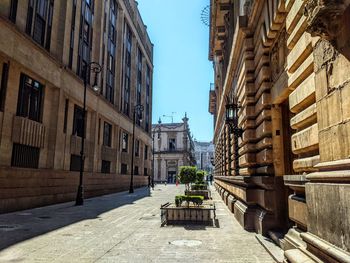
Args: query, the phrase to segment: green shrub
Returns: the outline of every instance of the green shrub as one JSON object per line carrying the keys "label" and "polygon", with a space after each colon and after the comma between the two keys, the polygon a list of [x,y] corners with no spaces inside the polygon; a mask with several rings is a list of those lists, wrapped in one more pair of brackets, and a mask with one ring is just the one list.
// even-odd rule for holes
{"label": "green shrub", "polygon": [[179,174],[178,176],[179,182],[186,185],[186,189],[189,189],[189,185],[190,183],[194,183],[196,180],[196,175],[197,169],[196,167],[188,166],[182,166],[181,165]]}
{"label": "green shrub", "polygon": [[205,171],[201,170],[199,171],[197,171],[196,176],[196,182],[197,184],[201,184],[204,183]]}
{"label": "green shrub", "polygon": [[204,196],[199,196],[201,195],[195,196],[182,195],[178,195],[176,196],[175,197],[175,203],[176,207],[177,207],[181,206],[182,202],[187,202],[187,206],[189,206],[189,203],[192,202],[193,204],[198,206],[202,204],[204,199]]}

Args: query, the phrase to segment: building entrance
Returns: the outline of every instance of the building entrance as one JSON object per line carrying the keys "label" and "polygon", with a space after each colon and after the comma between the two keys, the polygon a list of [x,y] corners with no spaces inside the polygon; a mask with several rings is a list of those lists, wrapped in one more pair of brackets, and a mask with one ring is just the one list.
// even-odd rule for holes
{"label": "building entrance", "polygon": [[176,171],[168,171],[167,182],[170,183],[175,183],[176,181]]}

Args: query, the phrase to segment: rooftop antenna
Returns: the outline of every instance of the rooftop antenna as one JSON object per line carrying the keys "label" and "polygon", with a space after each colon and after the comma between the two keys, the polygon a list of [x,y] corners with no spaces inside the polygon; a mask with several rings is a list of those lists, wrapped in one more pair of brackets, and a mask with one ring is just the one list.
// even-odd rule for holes
{"label": "rooftop antenna", "polygon": [[176,115],[176,112],[172,112],[171,115],[163,115],[163,117],[170,118],[171,118],[172,124],[173,122],[173,118],[175,113]]}

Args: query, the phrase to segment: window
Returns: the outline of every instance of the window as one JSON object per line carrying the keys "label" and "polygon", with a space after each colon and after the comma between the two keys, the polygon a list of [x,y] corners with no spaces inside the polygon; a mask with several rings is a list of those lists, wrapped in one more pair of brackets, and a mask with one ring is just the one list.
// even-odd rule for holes
{"label": "window", "polygon": [[18,4],[18,0],[12,0],[11,2],[10,13],[9,18],[11,22],[16,23],[17,8]]}
{"label": "window", "polygon": [[128,152],[128,134],[124,132],[122,134],[122,152]]}
{"label": "window", "polygon": [[112,125],[106,122],[104,122],[104,126],[103,141],[103,145],[106,146],[111,147],[112,130]]}
{"label": "window", "polygon": [[17,116],[25,117],[35,121],[40,122],[41,120],[42,103],[43,85],[29,77],[21,73],[21,76],[18,102],[17,109]]}
{"label": "window", "polygon": [[135,166],[134,171],[134,175],[139,175],[139,167],[137,166]]}
{"label": "window", "polygon": [[130,92],[131,72],[131,59],[132,39],[132,33],[130,28],[125,22],[125,27],[124,48],[124,55],[125,53],[124,60],[124,85],[122,99],[122,109],[123,113],[129,115],[130,107]]}
{"label": "window", "polygon": [[145,118],[145,129],[148,133],[150,130],[150,124],[149,126],[150,120],[150,98],[151,80],[151,70],[149,66],[147,64],[146,75],[146,93]]}
{"label": "window", "polygon": [[76,8],[76,0],[73,0],[72,2],[73,6],[72,9],[71,22],[71,26],[70,43],[69,58],[69,62],[68,66],[71,70],[72,69],[73,59],[74,44],[75,26]]}
{"label": "window", "polygon": [[15,167],[30,168],[38,168],[39,163],[40,149],[40,148],[23,145],[14,143],[13,146],[12,155],[11,166]]}
{"label": "window", "polygon": [[80,171],[81,157],[78,155],[73,155],[72,153],[71,157],[70,166],[70,171]]}
{"label": "window", "polygon": [[69,100],[67,99],[65,100],[65,104],[64,119],[64,123],[63,132],[66,133],[67,131],[67,120],[68,116]]}
{"label": "window", "polygon": [[125,174],[123,175],[127,174],[127,164],[123,163],[121,165],[121,174]]}
{"label": "window", "polygon": [[5,101],[7,88],[8,76],[9,70],[9,66],[7,63],[3,63],[1,78],[0,87],[0,111],[4,111],[5,105]]}
{"label": "window", "polygon": [[144,152],[144,159],[147,160],[148,158],[148,147],[149,146],[145,145]]}
{"label": "window", "polygon": [[[141,104],[141,98],[142,80],[142,61],[143,57],[142,52],[140,48],[138,48],[138,57],[137,74],[137,83],[136,98],[136,102],[137,104]],[[136,120],[136,124],[140,126],[141,125],[141,121],[138,117]]]}
{"label": "window", "polygon": [[135,143],[135,156],[139,156],[139,152],[140,144],[139,140],[136,140]]}
{"label": "window", "polygon": [[174,151],[176,148],[176,140],[174,138],[170,138],[172,139],[169,139],[169,149],[170,151]]}
{"label": "window", "polygon": [[84,113],[83,109],[76,105],[75,104],[74,110],[73,127],[73,132],[72,134],[77,136],[79,137],[83,137],[84,133],[84,129],[83,125]]}
{"label": "window", "polygon": [[147,176],[148,174],[148,169],[146,168],[144,168],[144,176]]}
{"label": "window", "polygon": [[102,160],[101,169],[101,173],[109,174],[110,172],[110,170],[111,162],[109,161]]}
{"label": "window", "polygon": [[32,36],[33,40],[44,47],[45,49],[49,50],[50,48],[51,32],[54,0],[29,0],[27,18],[26,33]]}
{"label": "window", "polygon": [[[93,0],[88,1],[83,1],[81,7],[80,26],[78,58],[77,73],[80,78],[84,78],[84,73],[86,65],[90,62],[91,58],[93,31],[92,27],[93,21]],[[87,76],[88,84],[90,81],[90,71],[88,71]]]}

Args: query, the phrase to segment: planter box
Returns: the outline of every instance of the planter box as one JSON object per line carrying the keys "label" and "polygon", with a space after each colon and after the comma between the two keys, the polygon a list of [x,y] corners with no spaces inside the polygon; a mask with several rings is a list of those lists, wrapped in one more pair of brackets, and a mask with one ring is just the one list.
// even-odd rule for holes
{"label": "planter box", "polygon": [[210,190],[193,190],[187,191],[186,189],[185,194],[186,195],[195,195],[195,196],[199,195],[204,196],[205,201],[206,200],[211,199],[211,195]]}
{"label": "planter box", "polygon": [[166,224],[168,225],[173,224],[183,224],[192,223],[209,224],[213,224],[216,217],[215,210],[215,203],[206,203],[200,206],[192,206],[188,207],[186,206],[176,207],[175,204],[169,203],[165,203],[167,204],[162,205],[160,209],[161,209],[161,222],[162,226]]}

